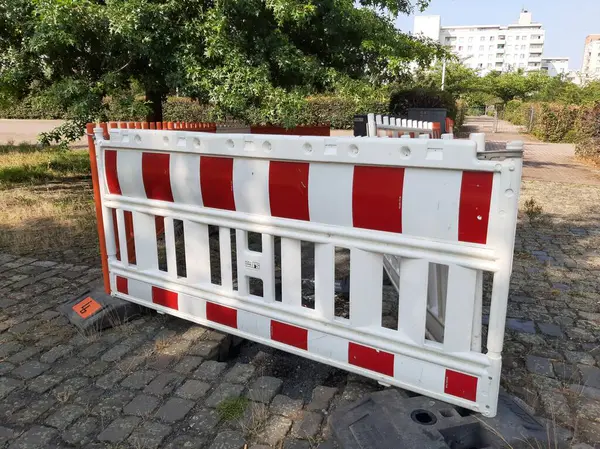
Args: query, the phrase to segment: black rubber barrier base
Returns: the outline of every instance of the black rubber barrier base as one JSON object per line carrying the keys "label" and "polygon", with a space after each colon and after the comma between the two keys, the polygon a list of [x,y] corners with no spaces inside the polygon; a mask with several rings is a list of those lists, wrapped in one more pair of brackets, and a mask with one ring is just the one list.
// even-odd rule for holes
{"label": "black rubber barrier base", "polygon": [[102,289],[95,289],[71,302],[61,305],[57,310],[67,317],[72,324],[76,326],[81,333],[88,334],[119,325],[141,316],[144,308],[136,304],[119,299],[106,294]]}
{"label": "black rubber barrier base", "polygon": [[344,409],[334,412],[331,419],[331,427],[335,442],[330,446],[342,449],[452,449],[548,448],[559,449],[569,447],[564,429],[547,428],[514,401],[506,393],[500,393],[497,417],[485,419],[482,415],[423,396],[407,397],[399,390],[390,388],[370,395]]}

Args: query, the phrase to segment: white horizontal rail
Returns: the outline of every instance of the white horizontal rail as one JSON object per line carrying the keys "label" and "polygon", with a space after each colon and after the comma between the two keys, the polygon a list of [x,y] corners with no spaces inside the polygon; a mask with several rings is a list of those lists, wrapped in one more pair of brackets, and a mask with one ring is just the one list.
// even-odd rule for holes
{"label": "white horizontal rail", "polygon": [[[400,331],[382,328],[378,329],[352,327],[349,321],[333,319],[333,321],[326,319],[311,309],[286,308],[283,304],[276,302],[265,302],[262,298],[243,295],[209,283],[198,283],[190,285],[182,280],[170,278],[167,274],[159,271],[143,272],[112,259],[110,265],[112,273],[152,285],[159,285],[163,288],[184,294],[198,297],[230,307],[262,315],[268,310],[271,318],[305,328],[309,328],[365,344],[373,345],[373,338],[377,339],[378,349],[402,354],[416,359],[438,364],[477,376],[485,376],[491,363],[486,355],[472,352],[456,352],[451,354],[444,352],[442,344],[428,340],[422,345],[414,345],[411,340]],[[170,314],[176,314],[175,310],[164,308]],[[233,329],[228,327],[228,332]]]}
{"label": "white horizontal rail", "polygon": [[188,205],[127,197],[109,194],[105,196],[104,205],[109,208],[123,209],[155,215],[200,222],[206,224],[263,233],[318,243],[333,243],[338,246],[355,247],[370,251],[412,258],[424,258],[437,263],[453,263],[476,269],[496,271],[497,267],[495,250],[467,243],[456,244],[428,239],[362,229],[327,225],[311,222],[284,219],[209,208],[200,208]]}

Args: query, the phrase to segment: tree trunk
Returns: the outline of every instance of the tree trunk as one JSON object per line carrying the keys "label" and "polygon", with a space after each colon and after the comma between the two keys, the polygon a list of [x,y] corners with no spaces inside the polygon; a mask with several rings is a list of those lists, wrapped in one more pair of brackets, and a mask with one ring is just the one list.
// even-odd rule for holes
{"label": "tree trunk", "polygon": [[149,102],[150,111],[147,117],[147,122],[163,122],[163,109],[162,105],[163,95],[160,93],[155,91],[151,91],[146,93],[146,101]]}

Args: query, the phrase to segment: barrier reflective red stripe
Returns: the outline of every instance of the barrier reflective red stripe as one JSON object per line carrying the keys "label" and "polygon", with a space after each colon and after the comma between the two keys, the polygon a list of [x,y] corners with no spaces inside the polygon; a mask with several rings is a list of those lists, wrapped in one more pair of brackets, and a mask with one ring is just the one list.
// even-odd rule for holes
{"label": "barrier reflective red stripe", "polygon": [[271,339],[285,344],[305,350],[308,350],[308,330],[303,328],[280,322],[271,319]]}
{"label": "barrier reflective red stripe", "polygon": [[402,199],[404,180],[404,168],[386,167],[355,166],[353,180],[352,203],[353,225],[356,227],[384,231],[402,233]]}
{"label": "barrier reflective red stripe", "polygon": [[235,211],[235,203],[233,191],[233,158],[202,156],[200,163],[200,179],[202,198],[205,207],[229,210]]}
{"label": "barrier reflective red stripe", "polygon": [[152,285],[152,303],[156,304],[176,310],[178,310],[178,294],[175,292],[169,291]]}
{"label": "barrier reflective red stripe", "polygon": [[364,346],[351,342],[350,341],[348,348],[348,360],[349,364],[357,366],[389,376],[394,377],[394,355],[383,351],[379,351],[373,348]]}
{"label": "barrier reflective red stripe", "polygon": [[451,370],[446,370],[444,389],[445,393],[471,401],[476,402],[478,378],[459,372]]}
{"label": "barrier reflective red stripe", "polygon": [[208,320],[237,329],[237,310],[232,308],[209,302],[206,302],[206,316]]}
{"label": "barrier reflective red stripe", "polygon": [[309,221],[308,183],[309,175],[309,163],[291,162],[271,161],[269,167],[269,197],[270,201],[271,215],[278,217]]}
{"label": "barrier reflective red stripe", "polygon": [[117,151],[113,150],[107,150],[104,152],[105,158],[105,172],[107,184],[108,189],[111,194],[117,194],[121,195],[121,191],[117,171]]}
{"label": "barrier reflective red stripe", "polygon": [[458,237],[458,241],[486,244],[489,219],[490,208],[493,178],[493,173],[489,172],[474,172],[465,171],[462,176],[459,212]]}
{"label": "barrier reflective red stripe", "polygon": [[173,196],[170,181],[170,171],[169,167],[170,155],[159,153],[150,153],[144,152],[142,155],[142,174],[145,192],[148,199],[152,199],[173,202]]}
{"label": "barrier reflective red stripe", "polygon": [[128,279],[120,276],[116,276],[116,288],[119,293],[128,294]]}

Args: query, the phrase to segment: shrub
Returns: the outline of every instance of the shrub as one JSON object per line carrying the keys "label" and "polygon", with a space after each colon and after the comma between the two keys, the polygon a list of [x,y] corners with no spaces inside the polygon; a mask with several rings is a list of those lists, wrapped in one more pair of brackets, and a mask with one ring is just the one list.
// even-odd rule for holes
{"label": "shrub", "polygon": [[595,104],[595,105],[583,108],[579,115],[577,126],[577,132],[578,136],[576,148],[576,155],[580,157],[594,159],[600,161],[600,102]]}
{"label": "shrub", "polygon": [[445,108],[449,117],[456,120],[457,109],[455,99],[451,93],[432,88],[412,88],[414,89],[397,90],[393,92],[390,98],[389,109],[392,115],[407,116],[409,108]]}
{"label": "shrub", "polygon": [[537,113],[534,112],[534,125],[532,131],[534,135],[544,141],[553,142],[563,142],[568,134],[575,128],[580,108],[576,106],[546,103],[542,103]]}
{"label": "shrub", "polygon": [[163,121],[177,121],[200,122],[210,122],[213,118],[211,106],[203,105],[189,98],[181,97],[169,97],[163,104]]}

